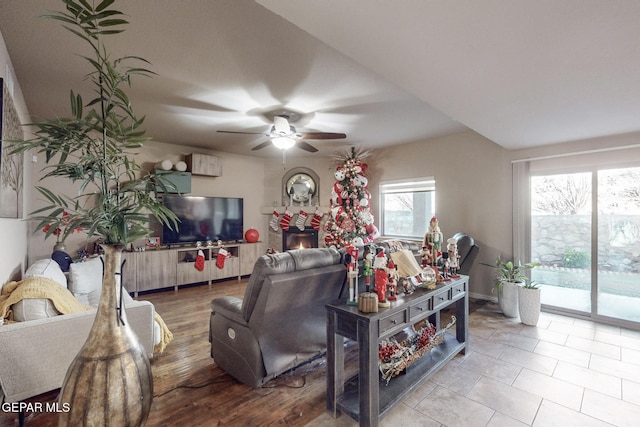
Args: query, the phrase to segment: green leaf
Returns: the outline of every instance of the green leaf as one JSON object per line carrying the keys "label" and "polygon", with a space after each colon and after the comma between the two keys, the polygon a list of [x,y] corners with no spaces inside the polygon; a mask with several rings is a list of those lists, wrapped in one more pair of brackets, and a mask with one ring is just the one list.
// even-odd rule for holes
{"label": "green leaf", "polygon": [[96,11],[100,12],[101,11],[110,6],[116,0],[104,0],[96,7]]}
{"label": "green leaf", "polygon": [[107,27],[112,26],[123,25],[128,23],[128,21],[121,19],[108,19],[100,21],[99,20],[98,25],[101,27]]}

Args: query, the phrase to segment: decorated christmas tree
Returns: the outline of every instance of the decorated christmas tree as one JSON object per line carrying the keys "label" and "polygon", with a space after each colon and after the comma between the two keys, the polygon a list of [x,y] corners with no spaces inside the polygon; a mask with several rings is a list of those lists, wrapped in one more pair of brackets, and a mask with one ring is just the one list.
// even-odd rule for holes
{"label": "decorated christmas tree", "polygon": [[348,153],[336,157],[339,163],[335,173],[335,182],[332,189],[329,217],[324,226],[325,236],[324,240],[327,247],[341,248],[351,244],[359,246],[369,243],[379,234],[374,222],[374,217],[370,210],[370,200],[371,196],[368,190],[368,180],[366,175],[367,167],[363,160],[369,153],[356,150],[352,148]]}

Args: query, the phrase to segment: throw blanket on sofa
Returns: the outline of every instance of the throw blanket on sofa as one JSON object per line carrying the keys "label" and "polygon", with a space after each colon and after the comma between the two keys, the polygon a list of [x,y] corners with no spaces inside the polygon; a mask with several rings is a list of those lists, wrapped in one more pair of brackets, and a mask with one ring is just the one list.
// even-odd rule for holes
{"label": "throw blanket on sofa", "polygon": [[11,282],[3,286],[0,296],[0,316],[8,321],[12,321],[11,306],[24,299],[49,299],[60,313],[65,314],[91,310],[93,308],[82,304],[75,298],[71,292],[53,280],[41,277],[31,277],[18,282]]}
{"label": "throw blanket on sofa", "polygon": [[[24,299],[49,299],[57,310],[62,314],[68,314],[90,310],[95,308],[80,303],[73,295],[70,291],[51,279],[40,277],[31,277],[21,281],[8,283],[3,286],[0,295],[0,318],[3,318],[8,323],[13,321],[11,306]],[[173,335],[159,314],[154,311],[154,318],[161,330],[161,334],[160,341],[154,346],[154,352],[162,353],[166,347],[173,339]]]}
{"label": "throw blanket on sofa", "polygon": [[398,240],[390,240],[385,242],[389,245],[389,249],[392,254],[393,253],[411,249],[410,248],[409,245],[405,242]]}
{"label": "throw blanket on sofa", "polygon": [[162,353],[167,345],[173,340],[173,335],[166,325],[161,317],[158,313],[154,311],[155,320],[160,327],[161,333],[160,342],[154,346],[154,352]]}

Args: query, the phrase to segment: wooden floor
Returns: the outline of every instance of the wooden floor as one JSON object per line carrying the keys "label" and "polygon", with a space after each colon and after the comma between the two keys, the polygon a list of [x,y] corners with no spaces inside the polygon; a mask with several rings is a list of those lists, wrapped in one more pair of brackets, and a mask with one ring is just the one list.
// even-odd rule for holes
{"label": "wooden floor", "polygon": [[[321,358],[271,381],[259,389],[253,389],[238,382],[217,367],[211,358],[208,335],[211,299],[226,295],[243,297],[247,279],[240,281],[234,280],[215,283],[210,287],[206,285],[182,288],[177,292],[170,290],[142,295],[138,298],[151,301],[174,335],[174,339],[162,354],[152,360],[154,396],[151,411],[146,425],[151,427],[172,425],[189,426],[264,426],[277,425],[302,426],[324,413],[326,407],[325,398],[325,360]],[[44,426],[56,426],[55,413],[27,413],[25,425],[29,427]],[[17,414],[0,412],[0,426],[18,426]],[[32,402],[54,402],[57,398],[58,390],[28,400]]]}

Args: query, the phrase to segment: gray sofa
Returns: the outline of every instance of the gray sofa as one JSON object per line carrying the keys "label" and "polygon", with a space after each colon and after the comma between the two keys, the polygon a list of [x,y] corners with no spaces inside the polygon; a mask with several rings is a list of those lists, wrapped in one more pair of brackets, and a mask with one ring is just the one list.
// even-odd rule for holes
{"label": "gray sofa", "polygon": [[210,331],[211,354],[216,364],[239,381],[252,387],[258,387],[278,375],[326,351],[326,317],[325,304],[343,297],[346,270],[340,253],[332,248],[296,250],[263,256],[257,260],[247,286],[243,300],[230,296],[214,299],[211,304]]}
{"label": "gray sofa", "polygon": [[[459,232],[452,237],[456,242],[460,259],[460,264],[459,273],[465,275],[469,275],[471,269],[480,250],[480,248],[475,242],[474,238],[467,233]],[[420,265],[420,251],[422,247],[420,242],[407,240],[389,239],[377,239],[373,242],[376,247],[380,247],[384,249],[387,256],[392,252],[403,250],[410,250],[414,255],[416,260]],[[359,257],[362,257],[363,248],[361,248]]]}

